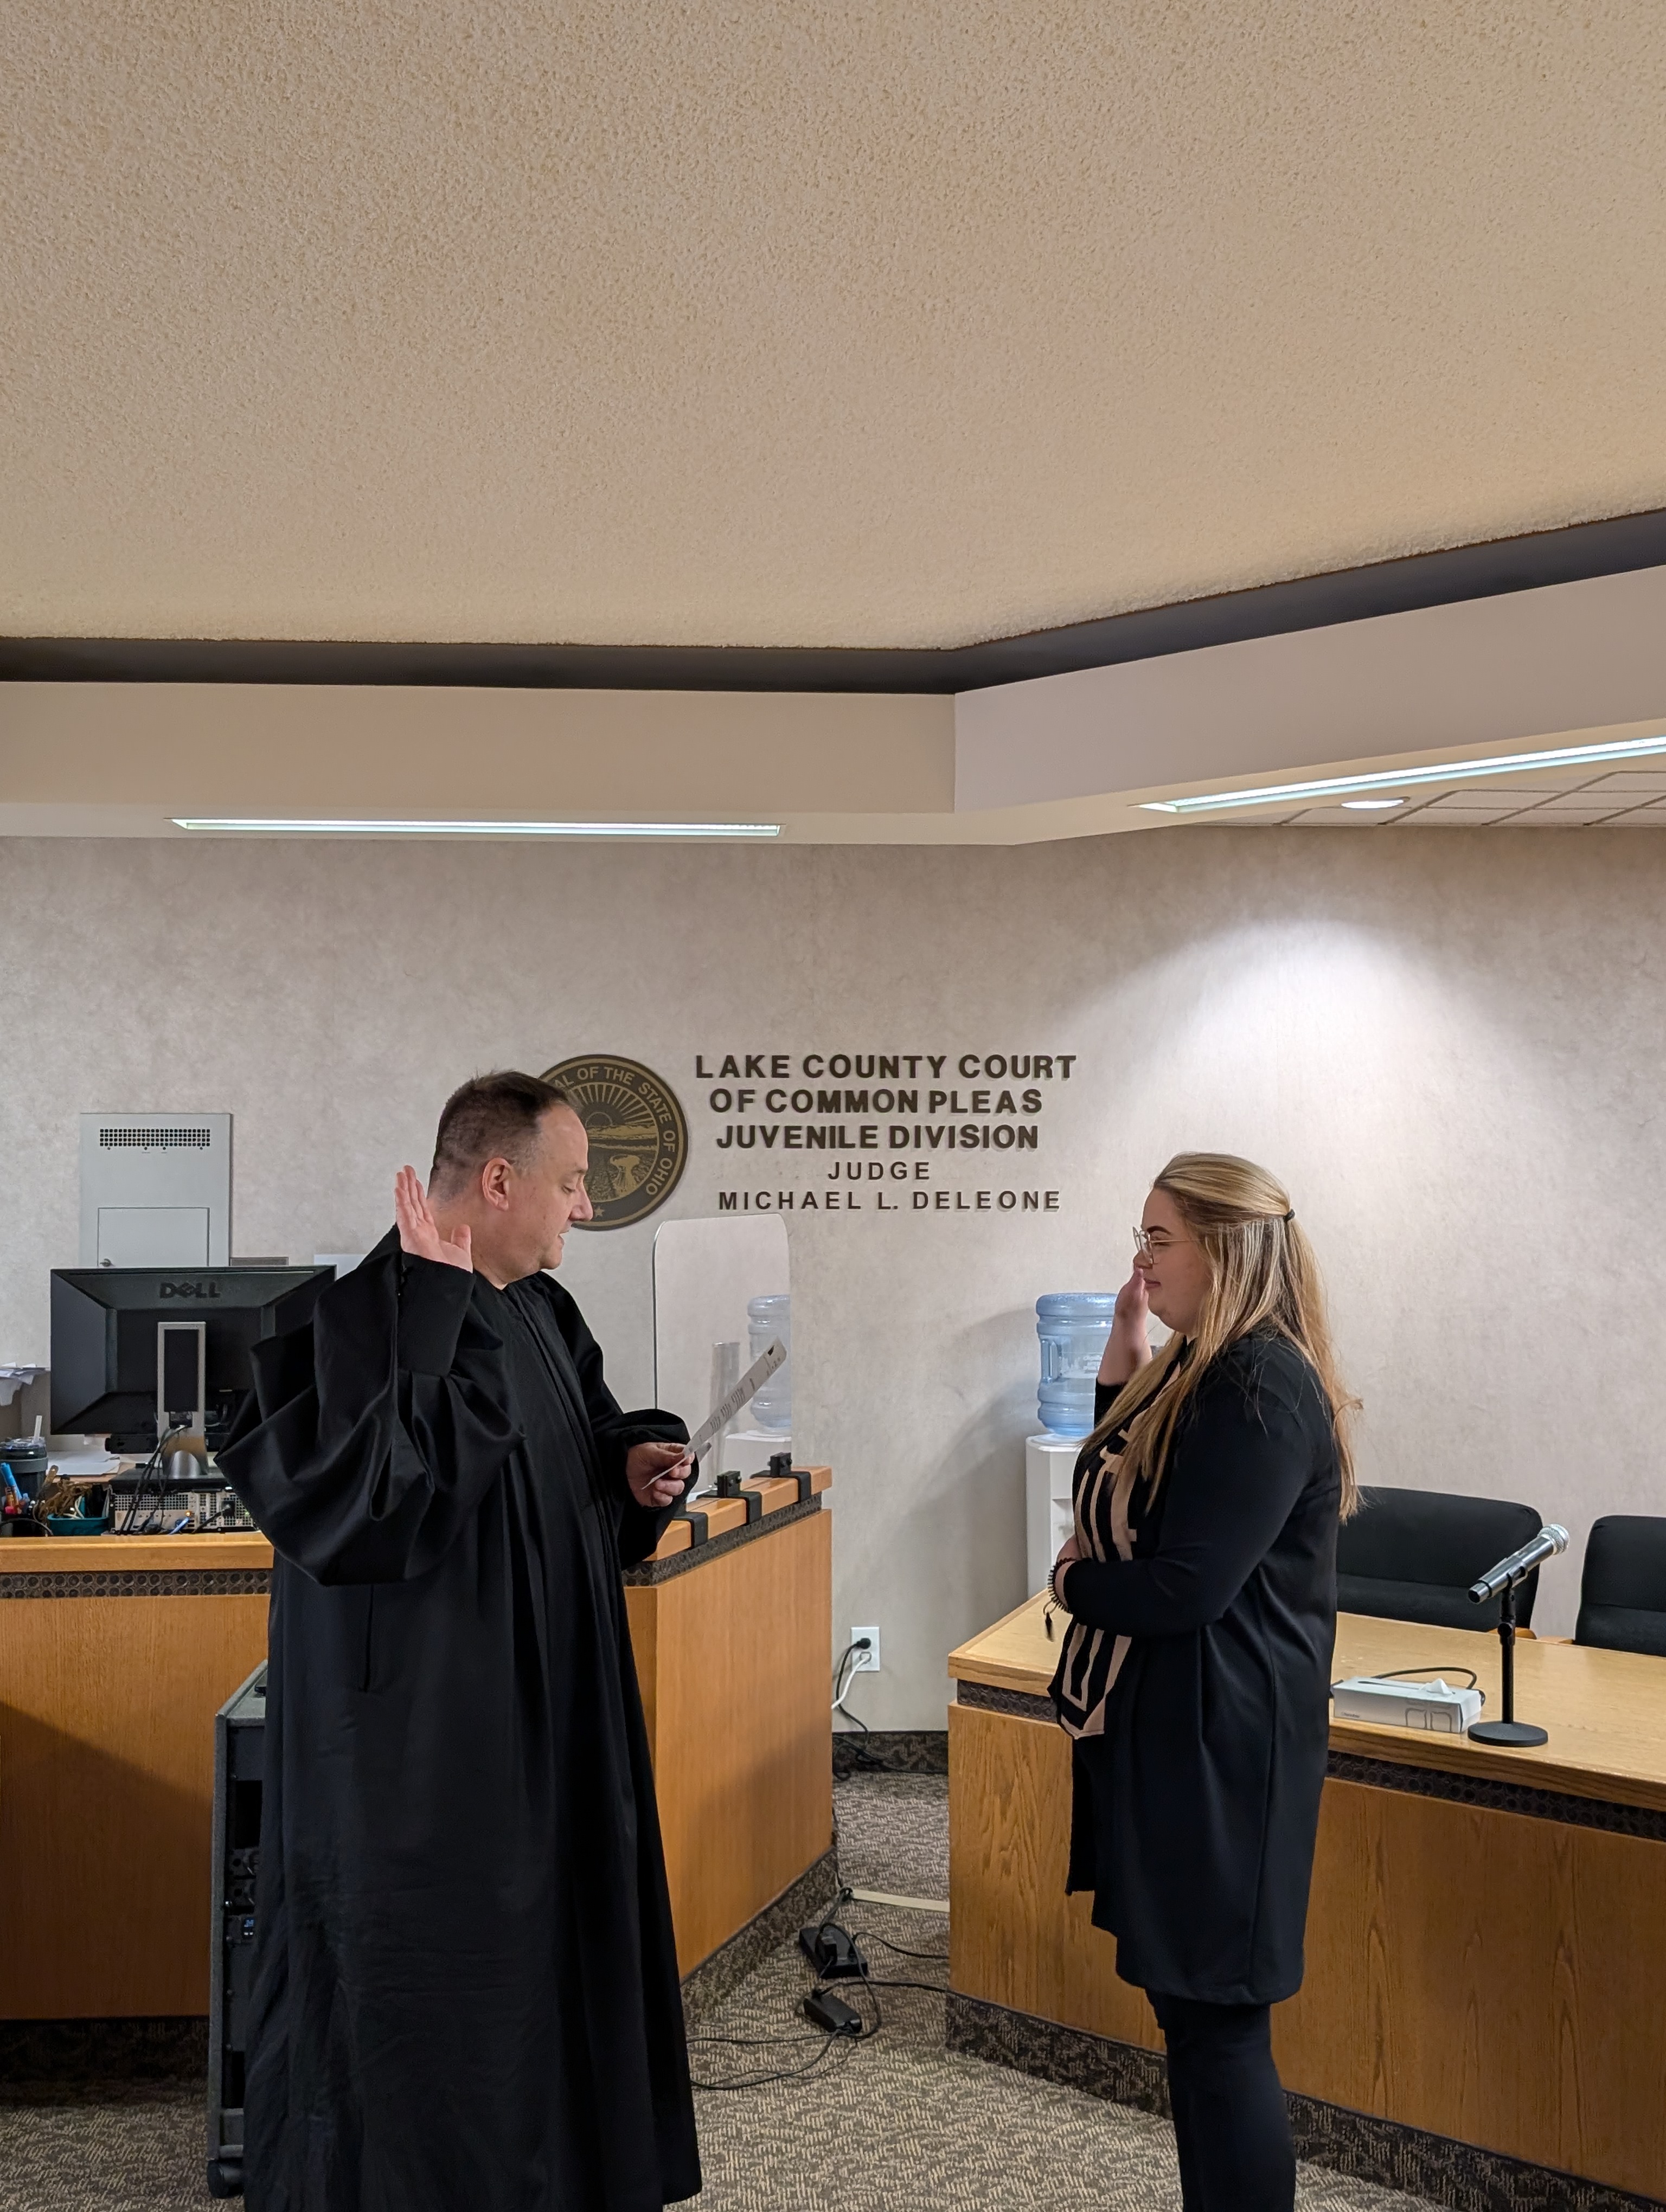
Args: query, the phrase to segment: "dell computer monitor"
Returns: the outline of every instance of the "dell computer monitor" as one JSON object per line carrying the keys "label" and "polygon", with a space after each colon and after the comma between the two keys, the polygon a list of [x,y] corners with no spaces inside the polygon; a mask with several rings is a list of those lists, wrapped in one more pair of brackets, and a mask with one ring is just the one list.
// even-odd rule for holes
{"label": "dell computer monitor", "polygon": [[252,1380],[250,1352],[256,1342],[307,1325],[321,1291],[335,1279],[332,1268],[234,1266],[187,1270],[101,1267],[53,1270],[51,1279],[51,1417],[53,1433],[107,1433],[112,1449],[126,1453],[149,1452],[159,1442],[160,1427],[203,1419],[209,1449],[222,1441]]}

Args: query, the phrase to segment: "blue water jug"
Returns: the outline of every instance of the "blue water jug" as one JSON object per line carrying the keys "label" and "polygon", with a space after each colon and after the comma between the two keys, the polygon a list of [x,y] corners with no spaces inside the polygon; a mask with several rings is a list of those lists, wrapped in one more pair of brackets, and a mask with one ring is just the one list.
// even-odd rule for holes
{"label": "blue water jug", "polygon": [[1093,1427],[1094,1382],[1115,1316],[1116,1292],[1075,1292],[1045,1294],[1037,1300],[1037,1331],[1041,1351],[1041,1371],[1037,1405],[1044,1429],[1065,1437],[1086,1436]]}
{"label": "blue water jug", "polygon": [[771,1375],[756,1395],[751,1403],[751,1421],[760,1429],[790,1432],[792,1426],[790,1294],[780,1293],[757,1297],[748,1300],[749,1364],[763,1355],[777,1338],[789,1353],[789,1359]]}

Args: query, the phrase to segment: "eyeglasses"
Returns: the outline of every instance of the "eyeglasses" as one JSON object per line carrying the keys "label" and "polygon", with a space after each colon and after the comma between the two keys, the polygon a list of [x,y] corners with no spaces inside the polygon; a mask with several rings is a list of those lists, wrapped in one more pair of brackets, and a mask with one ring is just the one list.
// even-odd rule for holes
{"label": "eyeglasses", "polygon": [[1135,1224],[1133,1231],[1137,1257],[1140,1261],[1150,1262],[1161,1258],[1165,1253],[1184,1240],[1170,1237],[1165,1232],[1158,1231],[1155,1235],[1146,1231],[1142,1225]]}
{"label": "eyeglasses", "polygon": [[[1135,1224],[1132,1231],[1139,1261],[1148,1263],[1161,1258],[1164,1253],[1191,1239],[1172,1237],[1164,1231],[1147,1232],[1142,1225]],[[1293,1208],[1282,1215],[1257,1217],[1264,1222],[1280,1221],[1287,1224],[1295,1219]]]}

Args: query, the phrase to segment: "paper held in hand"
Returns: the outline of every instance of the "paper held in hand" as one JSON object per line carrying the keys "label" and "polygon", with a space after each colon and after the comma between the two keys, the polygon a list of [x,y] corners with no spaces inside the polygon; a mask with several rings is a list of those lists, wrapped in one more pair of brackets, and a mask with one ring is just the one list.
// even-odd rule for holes
{"label": "paper held in hand", "polygon": [[776,1339],[714,1408],[684,1448],[686,1458],[696,1462],[720,1433],[751,1401],[765,1382],[784,1364],[787,1357],[786,1347]]}

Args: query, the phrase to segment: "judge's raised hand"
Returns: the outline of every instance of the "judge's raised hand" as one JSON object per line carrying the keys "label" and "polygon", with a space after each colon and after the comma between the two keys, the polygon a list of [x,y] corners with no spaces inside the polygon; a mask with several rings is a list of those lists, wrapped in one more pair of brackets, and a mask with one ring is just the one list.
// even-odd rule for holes
{"label": "judge's raised hand", "polygon": [[413,1168],[407,1164],[396,1176],[394,1202],[401,1246],[406,1253],[471,1272],[471,1232],[466,1225],[460,1226],[453,1238],[442,1236],[423,1184]]}
{"label": "judge's raised hand", "polygon": [[692,1471],[681,1446],[671,1443],[645,1442],[630,1448],[626,1456],[625,1469],[628,1486],[636,1503],[648,1511],[660,1512],[677,1500]]}

